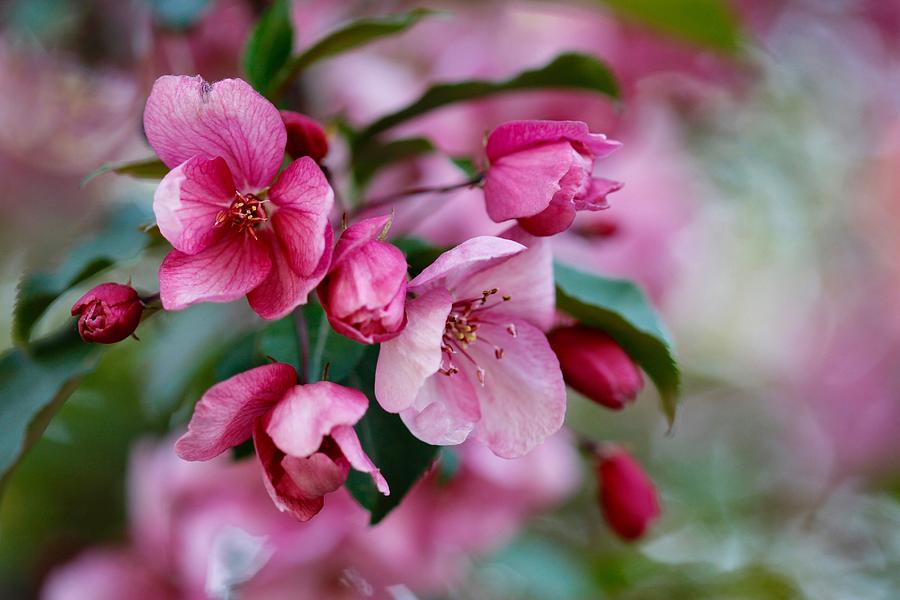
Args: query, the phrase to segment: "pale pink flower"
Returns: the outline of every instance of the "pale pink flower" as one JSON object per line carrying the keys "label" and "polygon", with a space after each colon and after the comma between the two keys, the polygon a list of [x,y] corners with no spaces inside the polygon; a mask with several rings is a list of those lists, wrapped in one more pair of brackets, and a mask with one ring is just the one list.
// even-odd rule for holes
{"label": "pale pink flower", "polygon": [[488,214],[496,222],[517,218],[521,226],[531,234],[544,236],[556,234],[569,228],[578,210],[600,210],[608,207],[606,196],[622,187],[621,183],[593,176],[594,163],[617,149],[621,143],[606,139],[606,135],[590,133],[586,123],[575,121],[511,121],[498,126],[489,136],[486,151],[491,164],[486,176],[484,190]]}
{"label": "pale pink flower", "polygon": [[382,344],[376,370],[375,391],[378,401],[387,411],[399,413],[411,432],[424,441],[438,445],[460,444],[471,434],[500,457],[511,458],[524,455],[561,427],[565,411],[565,391],[559,364],[543,333],[552,324],[555,304],[551,257],[548,246],[534,239],[530,249],[513,240],[494,237],[476,237],[441,255],[436,261],[407,285],[414,298],[407,301],[407,327],[398,337]]}
{"label": "pale pink flower", "polygon": [[397,247],[379,239],[390,225],[390,217],[385,216],[362,220],[343,232],[335,248],[331,270],[318,289],[318,294],[329,321],[336,331],[361,343],[379,343],[396,337],[405,325],[406,321],[404,309],[407,285],[407,265],[405,256]]}
{"label": "pale pink flower", "polygon": [[362,392],[328,382],[320,382],[308,385],[296,385],[296,374],[292,366],[276,362],[241,373],[210,388],[197,404],[187,432],[176,444],[176,453],[185,460],[208,460],[253,436],[258,458],[265,472],[264,483],[275,505],[283,512],[289,512],[300,520],[309,520],[322,509],[325,495],[342,487],[350,468],[371,474],[379,490],[386,496],[389,492],[388,484],[361,447],[353,426],[363,417],[369,402]]}
{"label": "pale pink flower", "polygon": [[334,195],[323,173],[311,158],[305,157],[291,163],[272,184],[285,155],[286,131],[278,110],[242,80],[230,79],[211,84],[198,77],[165,76],[157,80],[147,102],[143,123],[150,144],[171,170],[156,189],[153,206],[160,232],[175,248],[165,257],[159,272],[161,301],[167,310],[178,310],[200,301],[228,302],[246,295],[252,308],[263,318],[278,319],[305,302],[309,293],[326,274],[329,263],[332,232],[328,219]]}

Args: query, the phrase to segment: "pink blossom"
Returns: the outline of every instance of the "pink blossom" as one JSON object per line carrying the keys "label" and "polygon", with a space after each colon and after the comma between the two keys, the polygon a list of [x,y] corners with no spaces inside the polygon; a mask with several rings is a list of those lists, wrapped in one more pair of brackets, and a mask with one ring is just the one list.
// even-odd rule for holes
{"label": "pink blossom", "polygon": [[435,262],[409,283],[409,292],[416,297],[407,302],[407,327],[398,337],[382,344],[376,370],[375,391],[378,401],[387,411],[399,413],[412,433],[427,443],[442,445],[459,444],[472,434],[500,457],[511,458],[524,455],[561,427],[565,411],[565,389],[557,360],[543,333],[552,324],[555,304],[551,257],[548,246],[535,239],[530,249],[513,240],[494,237],[476,237],[441,255]]}
{"label": "pink blossom", "polygon": [[595,161],[608,155],[621,145],[601,134],[591,134],[586,123],[574,121],[512,121],[500,125],[489,135],[486,150],[491,165],[486,177],[484,191],[488,215],[496,222],[516,218],[525,230],[535,235],[547,236],[562,232],[570,226],[578,210],[600,210],[608,207],[606,196],[622,187],[621,183],[592,176]]}
{"label": "pink blossom", "polygon": [[185,460],[208,460],[253,436],[258,458],[265,472],[264,483],[275,505],[283,512],[289,512],[302,521],[309,520],[322,509],[325,495],[338,489],[345,481],[350,467],[371,474],[379,490],[386,495],[390,492],[387,483],[361,447],[353,426],[364,415],[369,402],[362,392],[327,382],[320,382],[308,385],[296,385],[296,373],[290,365],[275,363],[250,370],[232,377],[210,388],[197,404],[187,432],[176,444],[176,453]]}
{"label": "pink blossom", "polygon": [[362,343],[380,343],[396,337],[405,325],[406,319],[404,310],[407,285],[407,263],[404,255],[397,247],[379,239],[390,225],[390,216],[362,220],[344,231],[336,246],[331,270],[318,289],[318,294],[329,321],[337,332]]}
{"label": "pink blossom", "polygon": [[305,157],[291,163],[269,188],[282,162],[286,143],[285,127],[277,109],[242,80],[231,79],[209,84],[199,77],[164,76],[157,80],[148,100],[143,121],[148,140],[163,162],[172,169],[156,189],[153,206],[160,232],[174,247],[160,266],[160,293],[164,308],[175,311],[201,301],[228,302],[246,295],[252,308],[263,318],[278,319],[306,301],[307,296],[324,276],[329,265],[332,230],[327,218],[333,203],[333,193],[323,173],[311,158]]}
{"label": "pink blossom", "polygon": [[329,147],[324,128],[315,120],[303,114],[292,111],[282,110],[280,113],[286,128],[287,136],[286,152],[293,158],[308,156],[318,163],[327,155]]}
{"label": "pink blossom", "polygon": [[93,288],[76,302],[70,311],[73,316],[78,315],[78,333],[84,341],[109,344],[121,341],[133,334],[140,322],[144,307],[137,292],[131,286],[115,283],[104,283]]}

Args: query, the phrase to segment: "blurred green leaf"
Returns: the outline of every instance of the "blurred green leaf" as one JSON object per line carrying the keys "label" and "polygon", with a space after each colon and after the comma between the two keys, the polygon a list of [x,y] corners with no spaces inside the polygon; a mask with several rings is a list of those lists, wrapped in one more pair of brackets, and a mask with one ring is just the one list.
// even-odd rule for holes
{"label": "blurred green leaf", "polygon": [[428,242],[415,237],[405,237],[391,242],[395,245],[405,254],[411,277],[415,277],[423,270],[437,259],[446,249],[434,246]]}
{"label": "blurred green leaf", "polygon": [[435,147],[430,140],[422,137],[414,137],[394,140],[381,144],[371,144],[362,149],[360,153],[354,156],[355,179],[357,186],[365,186],[378,171],[395,163],[419,157],[436,151]]}
{"label": "blurred green leaf", "polygon": [[95,178],[105,173],[112,172],[124,175],[128,175],[140,179],[144,179],[157,180],[161,179],[169,172],[169,168],[160,160],[156,157],[135,161],[112,163],[105,163],[85,177],[80,184],[82,188]]}
{"label": "blurred green leaf", "polygon": [[101,351],[99,346],[85,343],[81,340],[73,322],[59,333],[27,347],[13,349],[0,356],[0,493],[5,486],[12,471],[24,455],[40,438],[52,417],[76,388],[81,378],[96,367]]}
{"label": "blurred green leaf", "polygon": [[731,55],[737,51],[742,36],[740,22],[736,13],[727,0],[599,0],[622,18],[653,29],[676,38]]}
{"label": "blurred green leaf", "polygon": [[435,13],[436,11],[416,8],[407,12],[377,17],[365,18],[350,22],[330,33],[299,54],[285,61],[282,68],[273,81],[266,85],[266,95],[270,97],[279,95],[304,69],[317,62],[364,45],[381,38],[403,32],[417,23],[422,19]]}
{"label": "blurred green leaf", "polygon": [[370,475],[353,470],[348,475],[347,488],[357,501],[370,512],[372,525],[378,523],[399,504],[412,487],[430,467],[436,458],[439,448],[424,443],[413,436],[398,415],[385,412],[374,398],[374,376],[377,354],[375,347],[368,347],[360,367],[347,382],[366,393],[371,402],[365,416],[355,427],[363,448],[390,484],[390,496],[380,494],[371,479]]}
{"label": "blurred green leaf", "polygon": [[629,281],[605,278],[582,272],[557,262],[554,270],[557,293],[557,307],[572,316],[585,325],[603,330],[617,341],[654,382],[660,394],[663,410],[671,427],[675,417],[680,385],[680,376],[669,335],[646,296],[636,285]]}
{"label": "blurred green leaf", "polygon": [[334,331],[328,322],[323,309],[318,303],[310,302],[303,309],[303,315],[306,323],[308,335],[309,358],[308,365],[310,382],[318,381],[326,364],[329,364],[328,380],[338,382],[343,381],[356,369],[365,352],[367,346],[354,341]]}
{"label": "blurred green leaf", "polygon": [[361,132],[356,141],[357,145],[367,143],[375,136],[403,122],[447,105],[514,91],[555,88],[573,89],[597,92],[618,99],[619,91],[614,76],[607,65],[593,56],[575,53],[566,53],[558,56],[545,66],[523,72],[507,80],[498,82],[479,80],[437,84],[426,91],[421,97],[405,108],[380,118]]}
{"label": "blurred green leaf", "polygon": [[293,32],[290,16],[290,2],[286,0],[275,0],[272,5],[259,20],[250,36],[243,54],[242,66],[248,80],[254,88],[263,93],[269,90],[275,76],[288,62],[293,44]]}
{"label": "blurred green leaf", "polygon": [[74,248],[63,263],[56,270],[26,274],[20,282],[16,305],[14,309],[12,330],[14,341],[21,344],[27,343],[34,325],[56,298],[77,284],[119,261],[130,259],[146,247],[150,239],[141,229],[151,218],[145,211],[134,205],[125,205],[112,214],[103,228],[95,237]]}

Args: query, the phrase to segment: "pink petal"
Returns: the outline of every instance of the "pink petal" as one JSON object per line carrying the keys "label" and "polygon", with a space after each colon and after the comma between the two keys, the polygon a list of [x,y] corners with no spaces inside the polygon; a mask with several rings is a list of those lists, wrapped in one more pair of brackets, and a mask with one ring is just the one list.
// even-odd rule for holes
{"label": "pink petal", "polygon": [[284,453],[277,448],[265,431],[265,419],[259,419],[253,432],[253,436],[257,457],[262,467],[264,485],[270,497],[278,510],[290,513],[300,521],[308,521],[318,513],[324,507],[324,497],[304,494],[284,468],[283,462],[286,457]]}
{"label": "pink petal", "polygon": [[[469,352],[485,370],[485,384],[480,393],[482,417],[475,429],[475,437],[502,458],[514,458],[524,455],[560,429],[564,419],[566,407],[565,387],[558,361],[543,333],[525,321],[514,319],[503,319],[501,324],[482,323],[478,332],[505,349],[501,360],[494,357],[492,345],[476,343],[469,346]],[[514,339],[506,332],[505,323],[515,324],[517,335]]]}
{"label": "pink petal", "polygon": [[370,474],[378,490],[385,496],[390,495],[389,485],[378,469],[361,447],[358,437],[352,426],[343,425],[335,428],[331,433],[332,437],[341,450],[344,456],[355,470]]}
{"label": "pink petal", "polygon": [[561,189],[560,181],[572,167],[574,153],[571,145],[565,141],[533,147],[499,158],[491,164],[486,176],[484,187],[484,193],[487,212],[491,219],[496,222],[535,215],[547,207],[556,193]]}
{"label": "pink petal", "polygon": [[597,177],[593,177],[591,181],[589,188],[583,198],[575,200],[575,208],[578,210],[589,210],[593,211],[607,209],[609,205],[607,198],[608,195],[621,189],[625,185],[621,182]]}
{"label": "pink petal", "polygon": [[333,429],[340,425],[354,425],[364,415],[368,405],[368,400],[364,394],[356,390],[329,382],[319,382],[314,384],[295,386],[286,393],[283,399],[272,411],[266,431],[278,448],[286,454],[295,457],[307,457],[318,451],[325,436],[331,435]]}
{"label": "pink petal", "polygon": [[375,375],[375,395],[380,405],[389,412],[397,413],[411,406],[425,381],[439,369],[442,360],[441,341],[452,302],[451,296],[446,290],[438,288],[430,291],[407,303],[407,326],[399,336],[381,344]]}
{"label": "pink petal", "polygon": [[503,157],[535,145],[562,141],[579,142],[585,145],[597,159],[605,157],[620,147],[622,143],[612,140],[608,140],[604,134],[591,134],[586,123],[575,121],[527,120],[523,121],[513,121],[501,124],[490,134],[486,147],[487,156],[492,163]]}
{"label": "pink petal", "polygon": [[283,468],[301,493],[308,497],[323,496],[340,488],[346,480],[349,469],[346,462],[342,465],[338,464],[326,454],[321,452],[317,452],[308,457],[285,456],[281,462]]}
{"label": "pink petal", "polygon": [[332,267],[336,267],[342,262],[344,258],[355,250],[371,241],[377,240],[393,220],[390,215],[385,215],[362,220],[350,226],[342,233],[334,249]]}
{"label": "pink petal", "polygon": [[559,193],[554,198],[546,209],[536,215],[519,219],[519,225],[532,235],[546,237],[553,236],[566,230],[570,227],[576,216],[576,208],[570,196]]}
{"label": "pink petal", "polygon": [[160,231],[175,249],[187,254],[194,254],[214,244],[227,230],[215,226],[217,216],[221,210],[227,209],[235,192],[235,186],[225,161],[219,157],[211,160],[200,157],[193,157],[170,171],[162,180],[154,193],[153,208]]}
{"label": "pink petal", "polygon": [[455,445],[464,442],[482,416],[475,388],[465,369],[460,372],[450,376],[438,374],[432,375],[421,388],[413,406],[401,412],[401,417],[411,433],[421,440],[433,445]]}
{"label": "pink petal", "polygon": [[410,291],[419,294],[436,287],[452,290],[480,271],[504,262],[512,256],[525,251],[525,247],[513,241],[490,236],[472,238],[440,255],[437,260],[424,270],[408,284]]}
{"label": "pink petal", "polygon": [[288,389],[296,384],[296,373],[291,365],[275,363],[255,368],[232,377],[213,386],[198,401],[186,433],[176,443],[176,453],[185,460],[209,460],[228,448],[240,444],[251,436],[254,422],[280,400]]}
{"label": "pink petal", "polygon": [[[263,318],[272,320],[282,318],[298,306],[306,303],[309,294],[319,283],[327,273],[331,257],[330,252],[323,252],[316,267],[310,274],[303,276],[296,273],[288,262],[288,251],[268,232],[265,238],[270,240],[272,267],[267,278],[252,290],[248,295],[248,300],[253,310]],[[332,230],[330,224],[326,223],[323,233],[326,248],[330,248],[332,241]]]}
{"label": "pink petal", "polygon": [[247,234],[235,232],[223,237],[220,241],[192,256],[176,250],[170,251],[161,264],[159,273],[161,301],[166,310],[178,310],[201,301],[228,302],[242,297],[265,281],[272,269],[269,246],[262,240],[255,240]]}
{"label": "pink petal", "polygon": [[243,80],[229,79],[210,84],[198,76],[163,76],[156,80],[147,102],[144,115],[144,128],[150,144],[164,163],[172,169],[194,156],[213,158],[219,156],[225,160],[241,192],[255,192],[269,184],[281,165],[286,143],[286,131],[278,110]]}

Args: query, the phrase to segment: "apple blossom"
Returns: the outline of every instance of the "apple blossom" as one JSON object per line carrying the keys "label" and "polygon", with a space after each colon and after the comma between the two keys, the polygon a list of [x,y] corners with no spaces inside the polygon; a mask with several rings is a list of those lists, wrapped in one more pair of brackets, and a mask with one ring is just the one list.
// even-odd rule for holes
{"label": "apple blossom", "polygon": [[333,203],[333,193],[323,173],[311,158],[305,156],[291,163],[269,187],[283,160],[287,135],[279,111],[241,79],[229,79],[210,84],[199,77],[163,76],[156,81],[147,102],[143,121],[149,142],[163,162],[171,168],[155,192],[153,206],[160,232],[175,247],[164,259],[159,272],[161,301],[166,310],[178,310],[200,301],[228,302],[246,295],[252,308],[265,319],[280,318],[305,301],[308,294],[324,276],[329,265],[332,230],[327,218]]}
{"label": "apple blossom", "polygon": [[489,216],[497,222],[515,218],[524,229],[533,235],[548,236],[567,230],[579,210],[600,210],[608,207],[606,196],[621,188],[622,183],[593,176],[594,162],[609,155],[621,145],[602,134],[591,133],[585,123],[576,121],[511,121],[498,126],[488,137],[486,152],[491,164],[486,176],[484,188],[486,206]]}
{"label": "apple blossom", "polygon": [[286,129],[287,136],[286,151],[288,155],[295,159],[308,156],[319,164],[328,152],[328,142],[323,127],[315,120],[305,115],[292,111],[282,110],[280,113]]}
{"label": "apple blossom", "polygon": [[78,315],[78,333],[84,341],[108,344],[121,341],[133,334],[140,322],[144,306],[137,292],[128,285],[113,283],[104,283],[93,288],[83,296],[73,305],[71,312],[73,316]]}
{"label": "apple blossom", "polygon": [[248,370],[211,387],[198,402],[186,433],[176,443],[176,453],[185,460],[209,460],[252,436],[264,474],[264,484],[276,506],[303,521],[309,520],[322,509],[325,495],[338,489],[345,481],[350,467],[370,474],[380,492],[388,495],[388,484],[361,447],[353,426],[364,415],[369,402],[362,392],[328,382],[296,386],[296,373],[290,365],[275,363]]}
{"label": "apple blossom", "polygon": [[631,455],[621,448],[615,448],[601,453],[597,467],[597,475],[600,482],[600,501],[605,519],[618,536],[626,540],[635,540],[643,536],[650,524],[659,517],[660,509],[655,486],[639,464]]}

